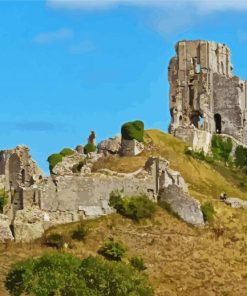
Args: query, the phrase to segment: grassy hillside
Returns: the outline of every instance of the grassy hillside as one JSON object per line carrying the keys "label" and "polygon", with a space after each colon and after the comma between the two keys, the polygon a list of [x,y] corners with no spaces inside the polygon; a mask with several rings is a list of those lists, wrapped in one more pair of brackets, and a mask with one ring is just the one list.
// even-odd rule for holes
{"label": "grassy hillside", "polygon": [[[134,171],[143,166],[149,155],[161,155],[170,161],[171,168],[180,171],[189,186],[190,194],[202,202],[212,201],[217,212],[214,221],[204,228],[197,228],[190,226],[160,208],[152,219],[137,224],[116,214],[86,222],[90,230],[85,242],[73,242],[73,248],[66,250],[81,257],[96,253],[105,238],[113,237],[124,242],[128,249],[126,260],[134,255],[142,256],[147,266],[147,272],[158,296],[173,296],[177,295],[188,296],[236,296],[247,295],[247,210],[232,209],[219,201],[219,195],[223,190],[230,196],[247,199],[246,189],[243,185],[247,177],[241,173],[225,167],[221,164],[209,164],[192,158],[184,154],[185,145],[180,140],[156,130],[151,130],[145,132],[145,140],[148,144],[147,149],[142,155],[135,157],[110,157],[103,161],[99,161],[94,167],[95,171],[104,168],[126,172]],[[37,256],[50,249],[43,247],[38,241],[31,244],[12,244],[0,250],[0,264],[1,268],[0,279],[0,296],[8,295],[3,286],[3,278],[11,263],[30,256]],[[48,231],[66,235],[76,227],[76,223],[55,227]]]}

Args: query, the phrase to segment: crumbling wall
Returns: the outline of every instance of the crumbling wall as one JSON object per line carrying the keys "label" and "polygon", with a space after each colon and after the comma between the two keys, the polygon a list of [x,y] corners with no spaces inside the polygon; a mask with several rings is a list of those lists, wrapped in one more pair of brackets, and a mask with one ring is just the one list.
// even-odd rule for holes
{"label": "crumbling wall", "polygon": [[[197,141],[203,134],[202,132],[198,139],[198,134],[189,129],[191,126],[203,131],[210,133],[227,133],[243,143],[247,144],[247,127],[246,123],[247,117],[247,82],[240,79],[232,74],[232,70],[230,49],[226,45],[213,42],[198,40],[189,40],[187,41],[179,41],[176,45],[176,56],[172,58],[169,65],[170,101],[171,124],[169,129],[170,133],[183,139],[189,144]],[[207,144],[205,144],[204,151],[208,149]]]}
{"label": "crumbling wall", "polygon": [[147,194],[150,198],[156,201],[160,189],[170,184],[174,184],[182,188],[186,191],[187,188],[183,179],[180,174],[169,169],[169,163],[166,161],[155,157],[149,159],[144,169],[139,170],[135,173],[126,174],[114,172],[108,170],[104,170],[100,173],[96,173],[77,175],[73,174],[64,176],[55,176],[49,177],[45,183],[40,189],[39,197],[40,203],[40,207],[42,210],[51,212],[58,211],[63,212],[70,211],[72,212],[79,211],[83,214],[91,209],[102,215],[110,211],[108,204],[110,193],[116,190],[121,190],[127,195],[131,196],[143,193]]}
{"label": "crumbling wall", "polygon": [[214,92],[213,94],[215,99],[214,102],[214,113],[218,115],[221,122],[221,128],[220,133],[232,135],[235,138],[240,141],[243,141],[242,128],[243,130],[243,116],[241,102],[241,95],[245,93],[244,83],[241,88],[241,83],[242,83],[238,77],[228,78],[224,76],[214,73],[213,78],[213,88]]}
{"label": "crumbling wall", "polygon": [[[17,211],[22,209],[29,204],[32,204],[33,193],[36,189],[35,188],[45,177],[43,172],[38,166],[32,159],[30,155],[29,148],[23,145],[18,145],[15,149],[7,150],[0,151],[0,176],[4,183],[3,186],[5,190],[9,195],[8,204],[5,210],[5,214],[7,214],[12,221]],[[31,194],[32,198],[29,198]]]}

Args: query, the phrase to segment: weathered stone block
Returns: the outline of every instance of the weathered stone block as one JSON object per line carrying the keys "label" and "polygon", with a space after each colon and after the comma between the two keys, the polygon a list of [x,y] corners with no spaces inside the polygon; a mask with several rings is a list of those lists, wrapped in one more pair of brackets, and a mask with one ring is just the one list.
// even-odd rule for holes
{"label": "weathered stone block", "polygon": [[138,155],[143,152],[144,148],[144,144],[135,140],[128,140],[122,139],[121,146],[121,155],[126,156],[134,156]]}

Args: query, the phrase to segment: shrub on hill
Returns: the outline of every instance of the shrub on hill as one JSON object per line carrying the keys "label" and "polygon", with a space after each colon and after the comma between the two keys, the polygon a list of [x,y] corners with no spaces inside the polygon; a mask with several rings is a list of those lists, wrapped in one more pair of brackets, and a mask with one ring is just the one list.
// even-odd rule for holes
{"label": "shrub on hill", "polygon": [[7,204],[8,199],[8,195],[4,190],[0,190],[0,213],[2,213],[5,205]]}
{"label": "shrub on hill", "polygon": [[47,161],[49,162],[49,165],[50,173],[56,165],[60,162],[62,161],[62,156],[63,155],[59,154],[55,153],[57,154],[53,154],[48,157]]}
{"label": "shrub on hill", "polygon": [[126,196],[122,197],[121,193],[117,191],[115,191],[110,194],[109,205],[114,208],[116,209],[117,213],[121,214],[121,215],[134,220],[139,221],[144,218],[151,218],[151,217],[154,213],[156,209],[156,207],[155,203],[150,200],[145,194],[142,194],[138,196],[128,197]]}
{"label": "shrub on hill", "polygon": [[96,145],[95,145],[92,143],[88,143],[84,148],[84,153],[87,154],[93,152],[95,152],[97,148]]}
{"label": "shrub on hill", "polygon": [[81,261],[80,259],[69,254],[61,253],[50,253],[38,258],[25,260],[14,265],[11,269],[6,278],[5,285],[11,296],[29,295],[40,296],[49,295],[72,296],[80,295],[87,296],[127,296],[131,295],[146,296],[154,296],[153,291],[149,284],[146,276],[142,275],[130,266],[120,262],[108,262],[103,259],[95,257],[89,257]]}
{"label": "shrub on hill", "polygon": [[146,270],[146,267],[142,258],[134,256],[134,258],[133,256],[130,260],[130,264],[139,271],[143,271]]}
{"label": "shrub on hill", "polygon": [[233,147],[232,141],[230,138],[224,139],[220,136],[218,135],[214,135],[212,138],[211,144],[211,148],[214,158],[218,160],[224,160],[225,162],[229,161],[230,155],[232,151],[232,145]]}
{"label": "shrub on hill", "polygon": [[210,222],[212,221],[215,214],[216,213],[212,203],[211,202],[207,202],[205,203],[201,206],[202,214],[203,212],[204,221],[206,222]]}
{"label": "shrub on hill", "polygon": [[115,241],[113,238],[109,238],[104,242],[102,247],[99,249],[98,253],[103,256],[107,259],[115,261],[121,261],[126,251],[126,249],[122,243],[120,242]]}
{"label": "shrub on hill", "polygon": [[133,140],[134,139],[140,142],[143,142],[144,140],[144,123],[141,121],[135,121],[131,122],[128,122],[121,126],[121,132],[123,139],[129,140]]}
{"label": "shrub on hill", "polygon": [[68,239],[67,239],[62,235],[58,233],[53,233],[46,236],[44,236],[43,239],[42,244],[48,246],[48,247],[52,247],[58,249],[62,249],[64,247],[65,243],[68,243]]}
{"label": "shrub on hill", "polygon": [[64,149],[60,151],[60,154],[64,157],[65,156],[69,156],[74,154],[75,152],[75,151],[69,148],[64,148]]}
{"label": "shrub on hill", "polygon": [[195,150],[188,148],[190,147],[186,147],[185,150],[185,154],[190,156],[194,158],[195,159],[197,159],[205,161],[209,163],[213,163],[214,161],[214,159],[207,154],[205,154],[203,150],[197,151],[193,151]]}
{"label": "shrub on hill", "polygon": [[75,230],[73,230],[71,237],[73,239],[79,241],[84,241],[86,236],[87,236],[89,230],[88,229],[83,222],[80,222],[80,223]]}

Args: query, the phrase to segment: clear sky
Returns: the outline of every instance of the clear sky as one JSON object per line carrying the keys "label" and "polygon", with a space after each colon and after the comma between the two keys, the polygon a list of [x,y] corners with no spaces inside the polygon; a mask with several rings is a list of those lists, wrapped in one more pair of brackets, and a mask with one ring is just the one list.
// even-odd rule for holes
{"label": "clear sky", "polygon": [[48,169],[46,158],[52,153],[58,152],[65,147],[74,147],[78,144],[85,144],[91,130],[96,130],[97,141],[113,136],[120,131],[121,124],[127,121],[139,119],[144,121],[146,128],[156,128],[166,131],[170,120],[169,111],[167,69],[169,60],[174,54],[174,46],[177,41],[183,39],[205,39],[226,43],[231,49],[235,73],[247,80],[247,1],[205,0],[89,0],[6,1],[0,0],[0,100],[1,104],[0,129],[0,149],[12,148],[19,144],[25,144],[30,147],[32,156],[47,173]]}

